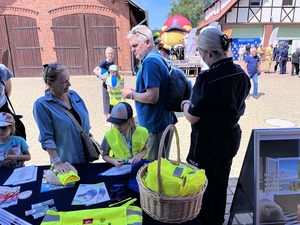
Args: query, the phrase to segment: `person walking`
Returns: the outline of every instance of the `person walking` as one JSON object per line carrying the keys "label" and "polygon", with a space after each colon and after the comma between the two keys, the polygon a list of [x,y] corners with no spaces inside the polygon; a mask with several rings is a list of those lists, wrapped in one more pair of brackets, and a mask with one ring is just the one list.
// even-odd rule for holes
{"label": "person walking", "polygon": [[[259,64],[260,64],[259,66],[261,67],[261,63],[264,61],[264,52],[265,50],[262,43],[260,43],[258,48],[257,49],[257,55],[259,56],[260,60]],[[273,59],[273,56],[272,57]]]}
{"label": "person walking", "polygon": [[204,62],[209,66],[209,70],[200,72],[196,79],[191,100],[186,100],[181,103],[182,109],[186,118],[191,124],[192,129],[189,152],[186,161],[200,169],[204,169],[208,180],[208,185],[204,194],[199,217],[201,225],[222,225],[225,221],[224,217],[226,205],[227,189],[232,160],[239,148],[241,137],[241,129],[238,122],[245,110],[245,99],[247,98],[251,85],[249,78],[243,69],[238,65],[233,62],[233,57],[228,57],[232,40],[216,27],[208,26],[201,30],[197,40],[197,45]]}
{"label": "person walking", "polygon": [[270,73],[270,69],[273,59],[273,45],[271,42],[267,48],[266,47],[265,54],[264,70],[264,73]]}
{"label": "person walking", "polygon": [[[105,116],[105,122],[109,118],[110,114],[110,104],[109,95],[107,90],[107,86],[105,82],[107,78],[108,77],[101,74],[101,69],[105,69],[108,73],[109,70],[109,67],[114,64],[113,57],[114,59],[114,50],[112,47],[108,47],[105,49],[105,53],[106,59],[100,62],[99,65],[94,68],[93,72],[103,81],[102,90],[102,94],[103,112]],[[110,126],[112,125],[106,122],[105,123],[105,126]]]}
{"label": "person walking", "polygon": [[278,73],[282,75],[287,73],[286,68],[286,66],[288,58],[288,46],[283,46],[281,51],[280,51],[278,60],[279,60],[280,73]]}
{"label": "person walking", "polygon": [[[141,65],[137,73],[136,88],[126,88],[121,90],[123,97],[134,100],[137,114],[138,124],[147,129],[149,133],[147,146],[149,159],[157,159],[158,151],[163,132],[168,125],[177,123],[177,119],[174,113],[167,110],[165,104],[168,93],[169,75],[169,71],[161,56],[154,47],[152,32],[146,25],[137,25],[131,29],[127,37],[129,39],[129,43],[134,54],[137,59],[141,60]],[[170,131],[165,139],[163,157],[168,158],[173,135],[173,131]]]}
{"label": "person walking", "polygon": [[41,143],[42,147],[49,155],[51,163],[54,164],[54,168],[60,173],[66,173],[70,171],[70,168],[63,162],[68,162],[71,164],[88,163],[84,151],[85,145],[82,140],[80,132],[69,116],[65,113],[61,107],[65,108],[71,112],[75,118],[82,127],[83,131],[88,135],[91,127],[89,118],[89,114],[83,99],[73,90],[69,90],[70,85],[71,86],[69,73],[66,67],[57,62],[53,63],[47,64],[44,65],[43,76],[44,81],[47,86],[45,93],[45,95],[39,98],[34,102],[33,111],[33,115],[39,130],[39,142]]}
{"label": "person walking", "polygon": [[252,96],[256,99],[258,99],[259,98],[258,93],[258,77],[260,73],[260,63],[259,65],[260,59],[258,55],[257,56],[257,51],[255,47],[252,47],[250,51],[250,55],[245,59],[246,67],[247,72],[250,79],[252,79],[253,83],[253,94]]}
{"label": "person walking", "polygon": [[300,55],[299,48],[296,48],[295,52],[292,55],[291,62],[292,64],[291,75],[294,76],[294,70],[297,76],[298,74],[299,76],[299,69]]}
{"label": "person walking", "polygon": [[276,72],[279,64],[279,57],[281,49],[279,45],[279,47],[276,46],[278,45],[276,45],[273,50],[273,61],[275,61],[274,70],[274,72]]}

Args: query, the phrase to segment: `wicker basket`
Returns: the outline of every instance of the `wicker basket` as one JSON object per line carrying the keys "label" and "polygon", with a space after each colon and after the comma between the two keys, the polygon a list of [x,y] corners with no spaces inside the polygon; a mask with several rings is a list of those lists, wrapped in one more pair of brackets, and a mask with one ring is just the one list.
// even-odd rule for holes
{"label": "wicker basket", "polygon": [[161,163],[162,151],[164,143],[165,138],[169,130],[173,128],[176,137],[177,153],[177,161],[172,161],[170,160],[173,164],[178,165],[181,163],[195,170],[199,170],[198,168],[191,165],[187,163],[182,163],[180,160],[180,153],[179,138],[177,130],[174,125],[169,125],[165,130],[162,136],[160,143],[158,155],[158,177],[158,192],[153,191],[144,185],[142,181],[142,177],[146,174],[148,166],[147,164],[140,168],[137,174],[137,180],[139,188],[140,196],[141,208],[150,216],[154,219],[158,220],[165,223],[181,223],[196,218],[200,211],[202,202],[202,198],[205,190],[207,186],[207,179],[204,185],[199,191],[194,194],[184,197],[180,196],[176,197],[164,196],[162,192],[161,168]]}

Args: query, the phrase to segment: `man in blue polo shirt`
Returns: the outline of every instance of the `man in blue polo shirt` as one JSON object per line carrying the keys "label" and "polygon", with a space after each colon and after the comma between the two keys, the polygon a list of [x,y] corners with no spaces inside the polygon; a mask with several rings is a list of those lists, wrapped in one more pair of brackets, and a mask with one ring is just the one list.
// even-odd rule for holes
{"label": "man in blue polo shirt", "polygon": [[[137,73],[136,86],[135,90],[132,88],[125,88],[121,90],[123,97],[131,99],[135,101],[136,110],[138,122],[139,125],[147,128],[148,132],[147,151],[148,149],[148,159],[158,159],[158,152],[163,133],[167,126],[171,124],[176,124],[177,118],[174,113],[167,110],[166,107],[165,102],[168,95],[169,76],[169,72],[168,68],[163,61],[159,52],[154,49],[155,44],[154,44],[152,31],[144,25],[136,25],[129,33],[127,37],[132,51],[135,56],[135,58],[141,60],[141,64]],[[164,139],[164,143],[162,157],[167,158],[169,157],[173,134],[173,130],[170,130]]]}
{"label": "man in blue polo shirt", "polygon": [[250,50],[250,55],[245,58],[245,62],[248,75],[251,80],[252,78],[253,84],[253,97],[256,99],[258,99],[258,77],[260,73],[260,70],[259,65],[260,59],[258,55],[257,57],[257,51],[255,47],[252,47]]}

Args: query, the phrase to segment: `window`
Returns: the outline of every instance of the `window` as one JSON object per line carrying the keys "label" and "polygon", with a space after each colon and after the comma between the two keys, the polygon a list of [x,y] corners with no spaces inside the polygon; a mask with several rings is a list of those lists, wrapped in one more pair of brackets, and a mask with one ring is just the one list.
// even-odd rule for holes
{"label": "window", "polygon": [[260,0],[250,0],[250,6],[260,6]]}
{"label": "window", "polygon": [[284,6],[289,5],[293,5],[293,0],[283,0],[283,5],[286,5]]}

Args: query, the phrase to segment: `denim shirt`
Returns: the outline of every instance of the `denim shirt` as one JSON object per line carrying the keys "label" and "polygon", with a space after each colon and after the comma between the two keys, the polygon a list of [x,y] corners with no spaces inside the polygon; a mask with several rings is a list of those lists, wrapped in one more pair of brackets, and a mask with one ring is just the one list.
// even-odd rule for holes
{"label": "denim shirt", "polygon": [[[45,96],[41,97],[35,101],[33,109],[33,115],[40,132],[38,139],[44,150],[49,149],[56,149],[59,157],[63,162],[67,161],[72,164],[82,163],[86,162],[80,133],[69,117],[63,112],[59,105],[66,107],[63,102],[62,102],[54,96],[48,91],[45,91]],[[73,107],[80,117],[82,127],[85,133],[89,134],[90,126],[89,115],[83,99],[74,91],[70,89],[68,96]]]}

